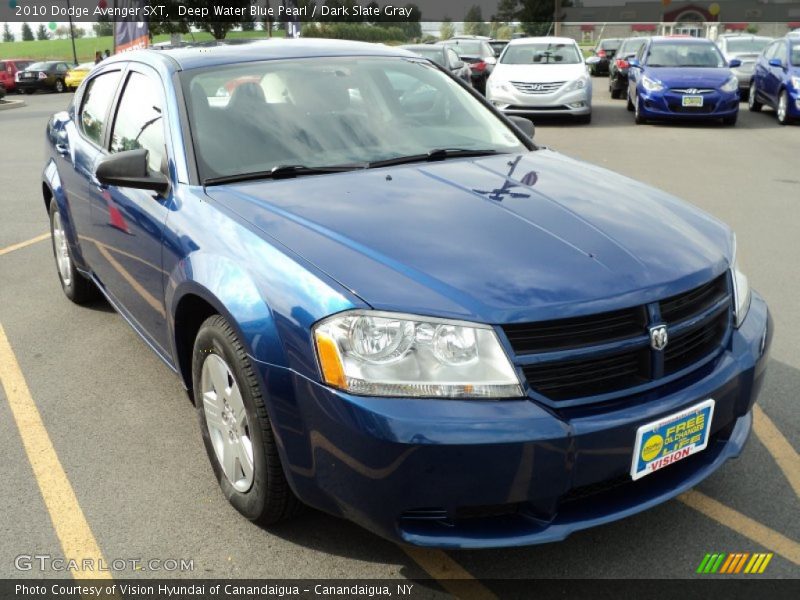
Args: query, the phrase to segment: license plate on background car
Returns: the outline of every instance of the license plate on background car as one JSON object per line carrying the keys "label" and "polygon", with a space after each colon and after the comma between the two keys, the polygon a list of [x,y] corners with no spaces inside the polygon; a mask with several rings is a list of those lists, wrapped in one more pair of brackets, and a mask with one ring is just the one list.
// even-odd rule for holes
{"label": "license plate on background car", "polygon": [[699,404],[642,426],[637,431],[630,475],[635,480],[643,477],[703,450],[707,447],[715,400],[707,399]]}
{"label": "license plate on background car", "polygon": [[703,96],[682,96],[682,106],[687,107],[703,107]]}

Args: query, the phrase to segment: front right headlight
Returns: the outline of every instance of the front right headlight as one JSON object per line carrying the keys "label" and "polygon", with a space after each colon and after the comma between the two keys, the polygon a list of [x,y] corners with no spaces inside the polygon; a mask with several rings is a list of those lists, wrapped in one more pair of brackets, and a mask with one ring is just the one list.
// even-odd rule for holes
{"label": "front right headlight", "polygon": [[724,92],[735,92],[738,88],[738,79],[736,76],[732,76],[719,88]]}
{"label": "front right headlight", "polygon": [[397,397],[481,398],[503,398],[522,397],[523,393],[515,371],[491,326],[486,325],[396,313],[356,309],[324,319],[314,326],[313,333],[323,382],[338,389],[361,395]]}
{"label": "front right headlight", "polygon": [[744,320],[750,307],[751,297],[751,293],[748,278],[741,271],[739,267],[736,239],[734,235],[733,242],[733,263],[731,268],[733,285],[734,301],[734,309],[735,327],[740,327]]}
{"label": "front right headlight", "polygon": [[505,82],[499,80],[495,80],[490,78],[489,82],[489,86],[493,89],[508,92],[509,89]]}
{"label": "front right headlight", "polygon": [[644,88],[648,91],[659,91],[665,89],[662,83],[645,75],[642,78],[642,84]]}
{"label": "front right headlight", "polygon": [[791,79],[792,86],[797,90],[800,91],[800,76],[792,76]]}

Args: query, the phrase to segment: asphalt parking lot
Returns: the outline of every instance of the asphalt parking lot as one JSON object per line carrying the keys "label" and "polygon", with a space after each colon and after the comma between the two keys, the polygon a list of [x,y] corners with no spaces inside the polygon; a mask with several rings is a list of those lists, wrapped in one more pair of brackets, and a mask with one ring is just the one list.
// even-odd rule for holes
{"label": "asphalt parking lot", "polygon": [[[128,577],[346,578],[432,578],[431,588],[492,597],[493,579],[551,577],[690,578],[707,552],[774,552],[774,557],[762,577],[795,578],[800,574],[800,520],[798,516],[800,424],[797,405],[800,382],[800,278],[797,274],[800,222],[800,126],[780,127],[771,111],[751,115],[744,104],[736,128],[713,124],[636,126],[623,101],[610,101],[603,78],[594,78],[594,121],[588,126],[561,121],[537,122],[536,140],[562,152],[657,186],[698,205],[737,230],[740,258],[753,286],[766,296],[776,322],[768,380],[761,394],[754,432],[741,458],[729,463],[690,494],[632,518],[574,535],[560,544],[503,550],[442,552],[401,548],[347,522],[311,510],[292,522],[267,532],[240,517],[221,494],[204,453],[194,409],[176,378],[105,302],[81,309],[67,301],[60,289],[48,240],[35,240],[49,230],[40,190],[45,125],[50,114],[67,106],[70,95],[28,95],[25,108],[0,112],[0,355],[6,377],[0,390],[0,504],[0,578],[66,576],[57,571],[18,571],[14,557],[37,554],[64,555],[64,519],[53,515],[53,506],[62,508],[68,522],[90,536],[105,559],[192,559],[193,571],[126,570],[114,575]],[[47,476],[33,468],[25,448],[32,430],[9,408],[10,387],[26,386],[76,499],[44,499],[36,482]],[[8,381],[11,370],[23,377]]]}

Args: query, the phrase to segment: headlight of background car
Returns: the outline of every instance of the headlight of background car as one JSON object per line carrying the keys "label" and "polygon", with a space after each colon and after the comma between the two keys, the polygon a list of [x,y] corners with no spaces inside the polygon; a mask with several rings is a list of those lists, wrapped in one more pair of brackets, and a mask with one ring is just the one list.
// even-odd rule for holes
{"label": "headlight of background car", "polygon": [[740,271],[737,250],[736,239],[734,236],[733,243],[733,258],[732,273],[735,313],[735,326],[738,328],[743,322],[750,307],[751,295],[748,278]]}
{"label": "headlight of background car", "polygon": [[648,91],[660,91],[664,87],[662,83],[647,76],[642,76],[642,84],[644,88]]}
{"label": "headlight of background car", "polygon": [[581,76],[581,77],[571,82],[568,86],[566,91],[570,91],[582,89],[586,87],[588,80],[588,76]]}
{"label": "headlight of background car", "polygon": [[738,88],[738,80],[735,76],[731,76],[720,88],[722,92],[735,92]]}
{"label": "headlight of background car", "polygon": [[342,313],[321,321],[312,329],[323,381],[332,386],[355,394],[381,396],[467,398],[509,398],[523,395],[516,373],[491,327],[472,323],[365,310]]}
{"label": "headlight of background car", "polygon": [[792,76],[791,79],[792,86],[797,90],[800,91],[800,76]]}

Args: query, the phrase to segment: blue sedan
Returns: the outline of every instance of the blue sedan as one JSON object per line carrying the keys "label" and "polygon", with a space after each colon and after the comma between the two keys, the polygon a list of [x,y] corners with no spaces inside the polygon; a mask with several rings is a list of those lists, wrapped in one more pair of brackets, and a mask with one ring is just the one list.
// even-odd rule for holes
{"label": "blue sedan", "polygon": [[[102,294],[183,383],[195,402],[208,459],[223,493],[240,513],[267,526],[294,516],[304,504],[350,519],[387,538],[425,546],[484,547],[542,543],[643,511],[694,486],[741,452],[751,430],[753,405],[764,378],[772,328],[767,306],[738,267],[735,237],[728,227],[692,206],[642,184],[534,145],[530,121],[509,121],[478,94],[429,61],[395,47],[320,40],[270,41],[245,45],[130,52],[103,61],[82,84],[68,110],[51,118],[41,192],[50,220],[57,275],[66,296],[80,305]],[[145,439],[157,465],[159,442]]]}
{"label": "blue sedan", "polygon": [[757,62],[751,83],[748,103],[750,111],[759,112],[764,104],[775,109],[778,123],[784,125],[800,119],[800,35],[794,35],[774,41],[764,49]]}
{"label": "blue sedan", "polygon": [[739,106],[738,80],[729,68],[738,66],[742,63],[737,58],[728,63],[715,44],[709,40],[689,37],[653,37],[643,46],[636,58],[630,61],[628,95],[628,110],[635,112],[635,123],[640,124],[652,120],[696,120],[721,119],[725,125],[734,125],[737,121]]}

